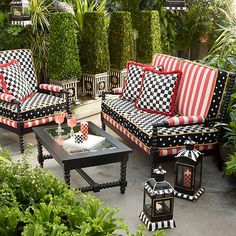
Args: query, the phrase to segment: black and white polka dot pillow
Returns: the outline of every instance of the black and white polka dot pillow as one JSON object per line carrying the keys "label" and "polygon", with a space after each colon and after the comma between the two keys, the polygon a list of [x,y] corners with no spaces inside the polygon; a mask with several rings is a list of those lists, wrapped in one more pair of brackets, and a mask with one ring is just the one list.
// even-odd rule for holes
{"label": "black and white polka dot pillow", "polygon": [[166,72],[159,72],[153,69],[149,68],[144,68],[144,74],[140,91],[139,96],[135,103],[135,106],[137,109],[152,113],[162,114],[164,115],[173,116],[175,107],[176,97],[181,76],[182,73],[180,71]]}
{"label": "black and white polka dot pillow", "polygon": [[[127,79],[124,84],[122,91],[122,93],[120,97],[126,100],[135,102],[138,97],[141,86],[142,80],[142,76],[144,68],[154,68],[150,65],[131,61],[127,63]],[[163,69],[162,66],[158,66],[160,67],[155,67],[155,69],[160,71]]]}
{"label": "black and white polka dot pillow", "polygon": [[4,64],[0,64],[0,85],[3,92],[7,94],[12,95],[17,99],[20,101],[23,101],[32,95],[31,87],[29,83],[26,79],[17,61],[13,60],[8,63]]}

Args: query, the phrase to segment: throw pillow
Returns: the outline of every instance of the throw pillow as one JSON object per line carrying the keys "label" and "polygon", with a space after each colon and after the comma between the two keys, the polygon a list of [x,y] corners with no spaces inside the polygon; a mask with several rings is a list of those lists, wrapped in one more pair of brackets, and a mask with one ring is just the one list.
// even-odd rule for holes
{"label": "throw pillow", "polygon": [[26,79],[19,65],[18,61],[12,59],[9,63],[5,64],[0,64],[0,85],[4,93],[8,94],[13,96],[20,101],[24,101],[25,100],[33,94],[31,90],[30,89],[30,85],[28,81]]}
{"label": "throw pillow", "polygon": [[145,68],[143,76],[142,83],[138,99],[135,103],[135,107],[140,110],[146,111],[147,112],[161,114],[170,116],[174,116],[174,111],[177,92],[180,79],[182,74],[180,71],[166,72],[160,72],[156,70],[149,68]]}
{"label": "throw pillow", "polygon": [[[126,100],[132,101],[134,102],[138,97],[141,86],[142,81],[142,77],[143,69],[147,67],[153,67],[150,65],[131,61],[127,63],[127,79],[124,84],[122,91],[121,98],[125,99]],[[162,70],[162,66],[160,66],[158,67],[155,68],[160,71]]]}

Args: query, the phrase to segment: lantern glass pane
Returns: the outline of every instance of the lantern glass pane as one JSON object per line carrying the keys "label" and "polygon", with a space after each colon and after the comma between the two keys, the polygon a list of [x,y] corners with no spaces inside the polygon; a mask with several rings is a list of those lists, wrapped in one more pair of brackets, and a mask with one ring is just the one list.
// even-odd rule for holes
{"label": "lantern glass pane", "polygon": [[22,15],[21,8],[22,7],[14,7],[13,6],[12,11],[13,16],[21,16]]}
{"label": "lantern glass pane", "polygon": [[177,169],[178,167],[177,172],[177,185],[181,187],[187,188],[191,188],[192,186],[193,170],[193,168],[191,166],[181,165],[178,164]]}
{"label": "lantern glass pane", "polygon": [[171,212],[171,203],[170,199],[165,199],[161,200],[155,201],[154,205],[155,209],[154,212],[154,216],[163,215],[170,214]]}
{"label": "lantern glass pane", "polygon": [[196,166],[196,170],[194,171],[196,171],[195,176],[195,187],[196,189],[201,187],[201,163],[200,163]]}
{"label": "lantern glass pane", "polygon": [[146,192],[145,191],[144,198],[144,206],[151,216],[152,204],[152,200]]}

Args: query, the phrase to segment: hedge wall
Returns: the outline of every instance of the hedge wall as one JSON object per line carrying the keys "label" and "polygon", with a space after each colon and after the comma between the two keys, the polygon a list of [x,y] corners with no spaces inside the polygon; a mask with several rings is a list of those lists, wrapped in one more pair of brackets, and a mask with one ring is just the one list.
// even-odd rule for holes
{"label": "hedge wall", "polygon": [[123,11],[125,12],[115,12],[111,13],[109,29],[109,35],[108,40],[109,46],[110,60],[111,68],[120,70],[125,68],[127,61],[134,60],[134,43],[132,29],[132,25],[131,14],[128,12]]}
{"label": "hedge wall", "polygon": [[110,63],[108,45],[108,39],[107,32],[105,26],[105,17],[103,13],[93,12],[88,12],[84,14],[83,23],[83,28],[81,44],[80,55],[82,70],[83,73],[87,73],[94,74],[106,72],[110,69]]}
{"label": "hedge wall", "polygon": [[137,43],[137,61],[143,62],[146,63],[150,63],[154,54],[161,51],[160,25],[159,20],[159,15],[158,11],[142,11],[140,15],[139,27]]}
{"label": "hedge wall", "polygon": [[52,13],[49,20],[50,26],[49,50],[48,55],[48,73],[49,79],[61,80],[65,80],[79,78],[81,71],[77,41],[75,29],[75,22],[72,14],[65,12]]}

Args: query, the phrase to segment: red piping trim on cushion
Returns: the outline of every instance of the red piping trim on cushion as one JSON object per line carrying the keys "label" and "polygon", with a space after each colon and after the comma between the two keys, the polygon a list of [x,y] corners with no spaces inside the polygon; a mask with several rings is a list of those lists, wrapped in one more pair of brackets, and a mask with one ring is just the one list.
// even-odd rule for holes
{"label": "red piping trim on cushion", "polygon": [[13,64],[18,63],[18,61],[14,59],[12,60],[8,63],[2,64],[0,64],[0,68],[3,68],[9,66]]}
{"label": "red piping trim on cushion", "polygon": [[[176,101],[177,93],[179,84],[182,74],[182,72],[178,70],[169,72],[161,72],[152,68],[144,68],[142,76],[142,80],[141,87],[139,93],[138,99],[135,101],[134,105],[138,110],[142,110],[148,112],[148,113],[161,114],[168,116],[173,116],[174,114],[175,105]],[[145,78],[145,72],[148,71],[158,74],[177,74],[177,78],[175,83],[173,91],[173,95],[171,99],[171,103],[170,112],[160,112],[155,110],[142,108],[138,107],[137,104],[140,99],[142,92],[142,90]]]}

